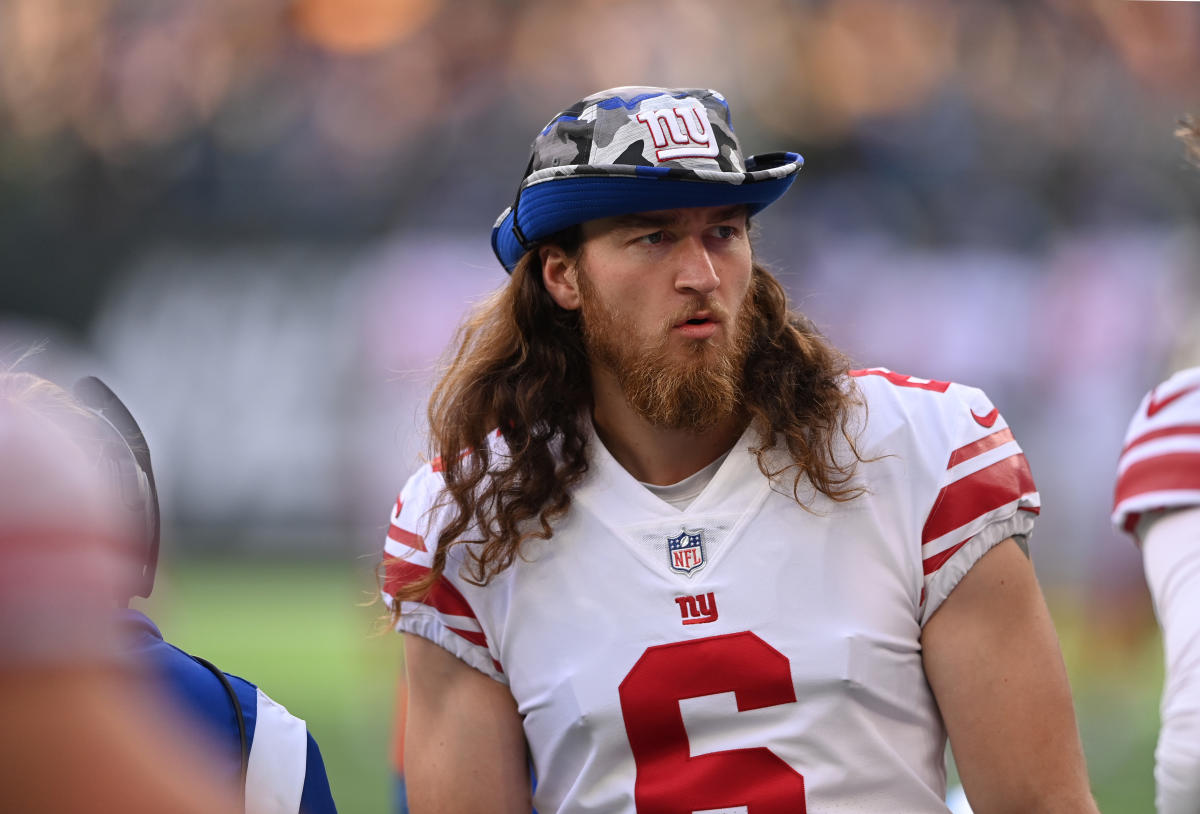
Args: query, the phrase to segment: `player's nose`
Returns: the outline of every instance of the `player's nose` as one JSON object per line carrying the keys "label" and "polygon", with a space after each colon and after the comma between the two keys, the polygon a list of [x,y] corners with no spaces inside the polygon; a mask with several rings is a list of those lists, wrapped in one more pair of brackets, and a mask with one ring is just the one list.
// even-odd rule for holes
{"label": "player's nose", "polygon": [[715,290],[721,282],[710,251],[701,235],[694,235],[680,241],[674,260],[676,264],[675,287],[680,291],[708,294]]}

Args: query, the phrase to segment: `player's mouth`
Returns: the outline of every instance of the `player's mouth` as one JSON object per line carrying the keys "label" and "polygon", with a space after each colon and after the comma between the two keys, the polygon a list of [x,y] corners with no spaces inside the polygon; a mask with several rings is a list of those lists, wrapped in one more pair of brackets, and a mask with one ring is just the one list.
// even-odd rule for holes
{"label": "player's mouth", "polygon": [[674,331],[689,339],[705,339],[715,335],[720,323],[709,311],[702,311],[693,314],[688,318],[672,326]]}

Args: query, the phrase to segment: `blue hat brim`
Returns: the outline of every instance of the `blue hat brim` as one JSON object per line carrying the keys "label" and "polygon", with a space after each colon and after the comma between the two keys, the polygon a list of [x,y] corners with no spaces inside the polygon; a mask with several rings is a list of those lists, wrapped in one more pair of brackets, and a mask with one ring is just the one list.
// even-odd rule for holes
{"label": "blue hat brim", "polygon": [[[520,227],[528,242],[535,242],[573,225],[600,218],[632,213],[689,207],[725,206],[744,203],[753,215],[782,196],[794,181],[803,159],[795,154],[783,154],[792,159],[785,165],[787,173],[739,183],[678,178],[655,174],[619,175],[591,174],[567,175],[521,189],[517,207],[520,219]],[[513,212],[510,208],[492,230],[492,248],[502,265],[510,274],[526,251],[514,232]],[[738,174],[737,179],[746,179],[746,174]]]}

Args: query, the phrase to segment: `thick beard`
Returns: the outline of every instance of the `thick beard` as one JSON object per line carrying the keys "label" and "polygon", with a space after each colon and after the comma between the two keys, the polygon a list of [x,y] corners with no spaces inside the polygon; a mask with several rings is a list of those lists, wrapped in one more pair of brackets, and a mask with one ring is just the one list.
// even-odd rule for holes
{"label": "thick beard", "polygon": [[[632,336],[630,323],[619,311],[602,302],[581,264],[578,272],[584,338],[591,362],[605,367],[615,375],[627,402],[636,414],[653,426],[699,433],[730,417],[741,409],[743,376],[749,349],[750,327],[753,321],[752,293],[748,293],[734,321],[717,302],[702,298],[665,321],[654,336]],[[684,361],[671,353],[671,328],[690,314],[705,308],[723,319],[721,324],[729,332],[726,343],[717,344],[708,339],[687,341]]]}

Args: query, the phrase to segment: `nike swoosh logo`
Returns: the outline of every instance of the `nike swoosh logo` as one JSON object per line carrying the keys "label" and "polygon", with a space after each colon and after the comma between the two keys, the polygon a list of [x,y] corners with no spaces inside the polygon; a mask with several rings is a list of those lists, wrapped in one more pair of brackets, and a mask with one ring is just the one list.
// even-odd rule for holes
{"label": "nike swoosh logo", "polygon": [[1150,418],[1170,404],[1180,398],[1194,391],[1200,389],[1200,385],[1193,385],[1166,397],[1160,400],[1156,400],[1155,393],[1152,391],[1146,412],[1147,418]]}
{"label": "nike swoosh logo", "polygon": [[983,416],[976,414],[972,408],[971,414],[975,421],[982,426],[986,428],[991,428],[995,423],[999,415],[998,408],[993,408],[990,412]]}

